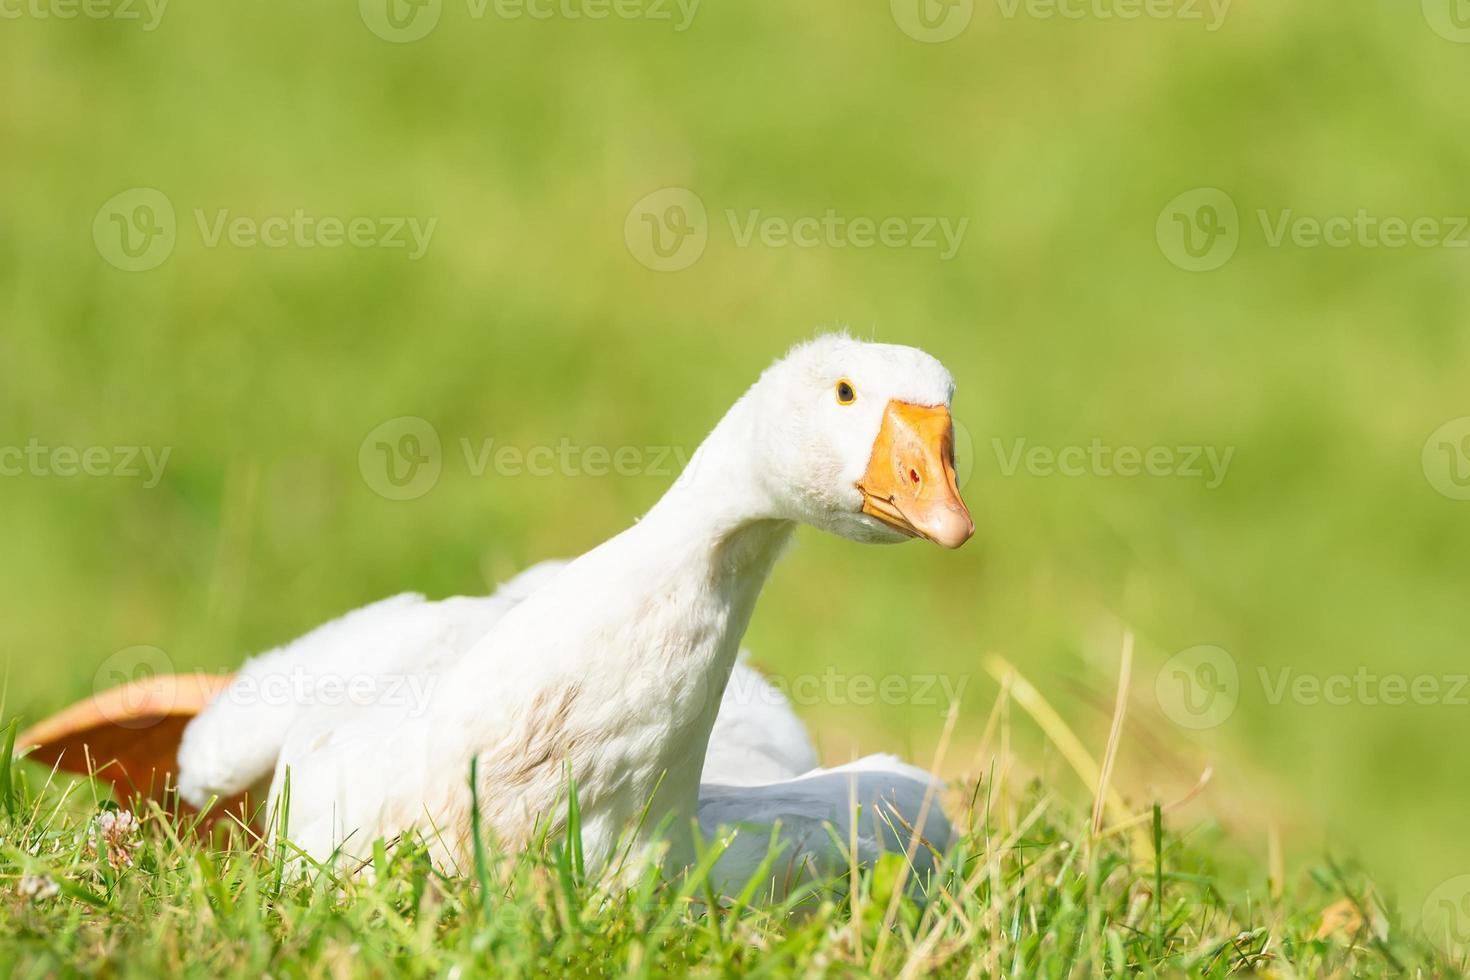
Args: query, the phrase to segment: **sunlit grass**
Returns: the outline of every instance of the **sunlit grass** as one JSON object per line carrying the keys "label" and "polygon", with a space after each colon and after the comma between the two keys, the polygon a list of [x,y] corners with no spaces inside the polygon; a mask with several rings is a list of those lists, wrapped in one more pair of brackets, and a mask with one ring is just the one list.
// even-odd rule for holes
{"label": "sunlit grass", "polygon": [[[899,853],[830,880],[806,880],[778,901],[767,884],[791,856],[773,843],[766,866],[736,895],[716,894],[708,870],[742,827],[702,843],[696,868],[666,880],[654,869],[616,879],[583,866],[573,785],[568,840],[542,839],[533,850],[507,855],[482,837],[471,867],[458,874],[436,870],[419,841],[376,842],[360,873],[296,863],[289,842],[271,846],[258,833],[226,820],[207,831],[197,817],[180,819],[144,802],[135,831],[92,787],[25,765],[0,768],[0,960],[17,978],[79,972],[124,976],[340,976],[348,973],[450,976],[489,971],[514,975],[697,974],[940,976],[1226,976],[1254,973],[1288,976],[1456,975],[1455,968],[1409,927],[1364,873],[1323,860],[1288,883],[1239,860],[1238,847],[1210,825],[1176,826],[1157,804],[1115,824],[1097,825],[1005,755],[996,755],[982,779],[951,785],[947,804],[960,835],[929,878],[916,879]],[[98,827],[106,821],[124,829],[106,837]]]}

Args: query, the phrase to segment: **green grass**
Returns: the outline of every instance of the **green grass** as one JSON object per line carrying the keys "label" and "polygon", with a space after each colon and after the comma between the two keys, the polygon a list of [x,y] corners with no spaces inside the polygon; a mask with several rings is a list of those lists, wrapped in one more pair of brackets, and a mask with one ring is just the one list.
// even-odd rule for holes
{"label": "green grass", "polygon": [[[436,872],[419,845],[376,846],[369,875],[348,878],[317,868],[294,876],[283,867],[285,853],[228,826],[206,835],[150,806],[137,833],[116,842],[127,850],[93,844],[96,818],[117,804],[96,802],[83,783],[33,785],[23,772],[6,773],[0,833],[0,963],[17,978],[79,973],[103,976],[264,976],[660,975],[1101,976],[1324,976],[1457,975],[1456,968],[1402,923],[1392,903],[1361,873],[1325,861],[1284,883],[1234,863],[1217,827],[1175,827],[1156,808],[1133,826],[1093,835],[1088,820],[1002,757],[990,778],[953,789],[959,839],[932,878],[911,882],[899,854],[831,881],[810,881],[779,903],[763,895],[759,877],[737,896],[714,896],[703,873],[729,837],[704,842],[703,860],[690,873],[666,880],[647,872],[626,889],[611,888],[582,866],[576,845],[546,840],[535,851],[506,856],[487,844],[463,876]],[[57,884],[51,897],[24,897],[18,890],[23,877]]]}

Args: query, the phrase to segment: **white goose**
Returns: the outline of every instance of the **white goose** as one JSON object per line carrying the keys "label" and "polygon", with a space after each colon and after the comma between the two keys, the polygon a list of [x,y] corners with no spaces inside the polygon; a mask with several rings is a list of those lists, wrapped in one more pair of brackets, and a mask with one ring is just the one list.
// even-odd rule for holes
{"label": "white goose", "polygon": [[[817,753],[806,728],[780,690],[750,665],[742,651],[724,691],[704,759],[697,807],[701,836],[711,841],[728,829],[738,830],[711,872],[717,886],[732,894],[742,889],[765,861],[775,828],[784,847],[762,890],[780,898],[801,881],[845,873],[855,844],[859,863],[870,864],[879,854],[908,852],[913,827],[922,835],[912,861],[920,874],[932,866],[931,850],[943,851],[953,833],[941,807],[942,784],[927,772],[887,755],[870,756],[830,769],[817,768]],[[308,698],[258,703],[273,684],[283,689],[322,690],[324,681],[362,680],[369,693],[385,693],[403,677],[420,682],[422,691],[473,645],[475,635],[556,574],[567,562],[546,560],[508,581],[489,598],[458,598],[432,603],[408,594],[358,610],[276,650],[249,660],[209,712],[211,735],[203,720],[191,729],[190,740],[241,734],[270,710],[278,713],[264,731],[291,731],[308,742],[354,716],[380,726],[413,709],[413,701],[388,697],[387,703],[327,704]],[[434,627],[415,637],[403,631],[406,609],[425,615]],[[218,791],[229,792],[247,788],[233,781]],[[202,792],[190,788],[196,803],[205,804]]]}
{"label": "white goose", "polygon": [[[791,777],[811,759],[770,725],[771,745],[754,748],[734,737],[738,762],[722,763],[717,741],[703,792],[699,785],[712,730],[756,596],[797,521],[868,543],[919,536],[956,548],[974,531],[954,482],[949,405],[954,384],[939,362],[917,350],[827,336],[799,347],[767,370],[710,434],[676,484],[641,522],[562,568],[537,569],[489,599],[453,599],[435,603],[404,595],[364,608],[250,664],[186,730],[178,757],[180,790],[192,802],[234,794],[273,774],[272,799],[291,781],[287,837],[317,861],[363,857],[373,840],[416,830],[429,838],[440,863],[465,867],[471,823],[470,760],[478,760],[480,817],[505,846],[522,845],[539,825],[561,829],[567,771],[577,778],[586,858],[595,866],[613,857],[621,833],[635,827],[635,844],[652,844],[658,827],[666,830],[678,862],[689,859],[689,826],[698,812],[708,828],[772,810],[731,807],[731,800],[763,798],[748,785],[732,795],[732,783]],[[437,680],[423,703],[325,706],[265,699],[260,680],[302,667],[310,677],[341,670],[340,656],[351,653],[351,676],[387,676],[399,671]],[[875,762],[839,776],[861,802],[932,790],[926,778],[892,768],[874,781]],[[795,779],[823,813],[814,819],[833,819],[830,772]],[[764,775],[751,772],[751,758],[765,753],[771,766]],[[792,796],[767,784],[757,788],[773,803]]]}

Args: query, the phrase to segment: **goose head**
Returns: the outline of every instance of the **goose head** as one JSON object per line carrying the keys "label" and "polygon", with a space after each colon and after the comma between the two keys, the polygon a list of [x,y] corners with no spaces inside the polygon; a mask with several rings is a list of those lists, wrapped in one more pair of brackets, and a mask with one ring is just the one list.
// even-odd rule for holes
{"label": "goose head", "polygon": [[851,540],[882,544],[920,538],[955,549],[971,537],[975,527],[957,488],[951,406],[955,381],[939,361],[916,348],[866,342],[835,334],[801,344],[768,369],[752,390],[758,478],[779,516],[806,523]]}

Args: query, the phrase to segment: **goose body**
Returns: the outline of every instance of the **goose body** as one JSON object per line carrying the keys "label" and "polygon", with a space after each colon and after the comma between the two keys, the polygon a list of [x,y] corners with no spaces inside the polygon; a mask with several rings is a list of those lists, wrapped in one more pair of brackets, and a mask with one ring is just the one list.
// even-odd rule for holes
{"label": "goose body", "polygon": [[[462,658],[504,613],[565,567],[565,560],[547,560],[529,568],[484,597],[456,597],[433,602],[413,593],[395,596],[348,613],[279,648],[249,659],[201,717],[187,728],[179,749],[182,796],[198,808],[206,805],[211,797],[229,798],[271,779],[288,735],[308,743],[347,721],[364,720],[391,727],[422,713],[449,665]],[[742,651],[723,694],[702,769],[702,779],[733,786],[778,782],[813,770],[819,760],[809,735],[784,695],[753,667]]]}
{"label": "goose body", "polygon": [[[448,672],[505,613],[565,567],[565,561],[545,561],[520,574],[486,597],[458,597],[432,602],[417,594],[401,594],[346,614],[277,649],[248,660],[232,682],[186,730],[179,749],[181,795],[199,808],[213,797],[229,798],[271,779],[281,758],[296,758],[342,742],[342,733],[364,731],[401,732],[425,712]],[[740,656],[722,695],[701,769],[702,777],[727,787],[775,783],[814,770],[818,759],[809,735],[783,694]]]}
{"label": "goose body", "polygon": [[[942,785],[930,774],[891,755],[874,755],[828,769],[819,768],[813,741],[784,694],[754,667],[742,650],[721,699],[702,767],[697,808],[700,833],[707,841],[736,830],[712,872],[717,886],[733,894],[743,888],[765,861],[774,832],[783,849],[763,888],[780,896],[802,880],[844,873],[854,844],[858,861],[868,864],[881,854],[908,852],[911,829],[919,830],[922,845],[912,850],[915,867],[921,873],[932,866],[931,851],[942,851],[953,834],[941,807]],[[233,795],[270,776],[286,735],[306,745],[345,723],[394,724],[422,709],[418,698],[433,690],[446,668],[469,650],[480,632],[562,569],[566,561],[542,561],[499,587],[493,595],[430,601],[409,593],[356,610],[242,666],[235,682],[189,730],[179,752],[186,773],[220,772],[213,794],[186,782],[182,791],[200,807],[214,794]],[[299,699],[276,703],[269,725],[247,695],[285,687],[288,679],[299,690],[328,690],[360,680],[363,698],[325,704]]]}
{"label": "goose body", "polygon": [[[974,530],[955,485],[949,405],[954,384],[940,363],[918,350],[827,336],[799,347],[768,369],[715,427],[677,482],[641,521],[573,561],[487,599],[453,599],[435,603],[401,595],[350,614],[253,663],[187,727],[179,752],[179,786],[190,801],[229,795],[269,775],[272,800],[291,790],[280,830],[309,857],[322,862],[362,859],[376,839],[420,832],[442,865],[466,867],[475,802],[482,822],[504,846],[521,846],[540,830],[561,831],[568,773],[576,779],[587,863],[607,863],[627,833],[641,856],[662,836],[675,863],[687,862],[710,741],[758,593],[799,522],[861,542],[894,542],[918,536],[955,548]],[[301,698],[268,699],[262,682],[294,671],[322,679],[347,667],[352,675],[427,677],[418,699]],[[768,768],[747,781],[787,775],[801,759],[788,732],[715,761],[712,774],[727,779],[763,760]],[[474,794],[466,781],[473,761],[478,781]]]}

